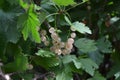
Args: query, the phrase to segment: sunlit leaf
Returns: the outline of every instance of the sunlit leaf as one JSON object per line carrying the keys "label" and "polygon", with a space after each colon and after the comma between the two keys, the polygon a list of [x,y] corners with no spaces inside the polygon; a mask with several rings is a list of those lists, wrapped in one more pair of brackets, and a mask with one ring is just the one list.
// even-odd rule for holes
{"label": "sunlit leaf", "polygon": [[83,34],[88,33],[88,34],[92,34],[91,30],[86,26],[84,25],[86,24],[76,21],[78,22],[74,22],[71,27],[72,27],[79,32]]}
{"label": "sunlit leaf", "polygon": [[29,37],[34,41],[38,43],[40,43],[41,40],[40,39],[39,33],[37,29],[37,28],[40,24],[39,25],[39,20],[37,16],[33,11],[33,5],[31,5],[28,11],[28,13],[26,13],[20,16],[19,19],[18,24],[20,25],[21,23],[23,28],[22,33],[24,38],[26,41],[28,37]]}
{"label": "sunlit leaf", "polygon": [[63,6],[67,6],[70,5],[75,4],[74,0],[66,0],[68,1],[60,0],[52,0],[55,4]]}

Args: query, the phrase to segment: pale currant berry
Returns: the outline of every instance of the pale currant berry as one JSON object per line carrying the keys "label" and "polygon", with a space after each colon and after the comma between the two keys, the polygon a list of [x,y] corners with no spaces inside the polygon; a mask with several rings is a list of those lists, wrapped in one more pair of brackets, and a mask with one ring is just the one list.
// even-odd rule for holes
{"label": "pale currant berry", "polygon": [[7,74],[5,75],[4,76],[6,80],[11,80],[10,75]]}
{"label": "pale currant berry", "polygon": [[76,29],[71,26],[71,28],[70,26],[71,31],[76,31]]}
{"label": "pale currant berry", "polygon": [[54,33],[55,31],[55,30],[52,26],[49,30],[50,33]]}
{"label": "pale currant berry", "polygon": [[62,52],[61,49],[56,49],[55,52],[56,53],[59,55],[61,55]]}
{"label": "pale currant berry", "polygon": [[44,41],[42,42],[46,41],[46,37],[44,36],[42,36],[41,39],[41,41]]}
{"label": "pale currant berry", "polygon": [[66,55],[67,54],[67,50],[65,49],[63,49],[62,52],[63,55]]}
{"label": "pale currant berry", "polygon": [[65,43],[64,42],[60,42],[60,46],[61,48],[65,47]]}
{"label": "pale currant berry", "polygon": [[72,38],[68,38],[68,43],[74,44],[72,43],[74,43],[74,39]]}
{"label": "pale currant berry", "polygon": [[50,46],[50,50],[53,52],[55,52],[55,47],[53,45],[51,48]]}
{"label": "pale currant berry", "polygon": [[67,50],[67,54],[70,54],[71,52],[71,50]]}
{"label": "pale currant berry", "polygon": [[33,69],[33,65],[32,64],[28,64],[28,68],[29,70]]}
{"label": "pale currant berry", "polygon": [[44,41],[45,46],[49,46],[49,41]]}
{"label": "pale currant berry", "polygon": [[41,32],[40,32],[42,36],[45,36],[47,34],[46,30],[41,30]]}
{"label": "pale currant berry", "polygon": [[71,50],[73,47],[73,45],[72,44],[67,42],[65,47],[67,50]]}
{"label": "pale currant berry", "polygon": [[58,39],[58,35],[56,33],[52,33],[51,36],[51,37],[53,40],[57,40]]}
{"label": "pale currant berry", "polygon": [[71,33],[71,38],[75,38],[76,37],[76,33]]}
{"label": "pale currant berry", "polygon": [[91,10],[91,6],[87,6],[87,9],[90,10]]}
{"label": "pale currant berry", "polygon": [[54,46],[57,46],[59,43],[57,41],[53,40],[52,42]]}

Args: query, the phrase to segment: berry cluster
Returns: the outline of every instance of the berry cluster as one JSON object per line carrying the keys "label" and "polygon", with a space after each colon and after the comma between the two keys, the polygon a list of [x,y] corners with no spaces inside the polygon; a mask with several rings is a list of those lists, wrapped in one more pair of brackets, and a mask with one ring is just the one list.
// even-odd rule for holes
{"label": "berry cluster", "polygon": [[[71,33],[71,38],[68,38],[67,42],[62,42],[60,37],[59,36],[56,32],[56,31],[52,26],[49,30],[50,34],[51,32],[52,43],[53,45],[50,49],[50,50],[58,55],[64,54],[62,55],[69,54],[70,53],[73,47],[74,39],[76,36],[75,32]],[[70,30],[74,31],[76,30],[72,29]]]}
{"label": "berry cluster", "polygon": [[45,46],[49,46],[49,42],[46,37],[47,32],[45,30],[41,30],[40,32],[41,36],[41,40],[44,44]]}

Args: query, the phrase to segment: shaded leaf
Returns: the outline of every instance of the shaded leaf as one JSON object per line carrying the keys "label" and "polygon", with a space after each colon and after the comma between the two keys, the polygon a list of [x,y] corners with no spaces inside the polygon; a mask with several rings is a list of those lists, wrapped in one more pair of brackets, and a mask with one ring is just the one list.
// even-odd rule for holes
{"label": "shaded leaf", "polygon": [[66,65],[65,67],[58,72],[56,76],[56,80],[73,80],[72,74],[70,66]]}
{"label": "shaded leaf", "polygon": [[19,39],[20,35],[19,31],[18,31],[16,26],[17,24],[16,20],[16,16],[19,15],[15,12],[5,12],[1,10],[0,11],[0,30],[5,36],[8,42],[9,41],[10,42],[17,43],[17,42]]}
{"label": "shaded leaf", "polygon": [[95,72],[95,76],[94,74],[93,78],[87,79],[88,80],[106,80],[99,72]]}
{"label": "shaded leaf", "polygon": [[82,68],[89,74],[92,76],[94,75],[95,69],[98,69],[98,65],[90,59],[88,58],[84,59],[80,59],[81,65],[82,63]]}
{"label": "shaded leaf", "polygon": [[89,57],[95,62],[96,62],[97,65],[99,65],[103,62],[104,56],[105,55],[101,54],[98,50],[96,51],[94,51],[89,53]]}
{"label": "shaded leaf", "polygon": [[100,51],[104,53],[111,53],[112,51],[112,46],[109,40],[105,39],[105,37],[100,39],[97,41],[97,46]]}
{"label": "shaded leaf", "polygon": [[48,58],[44,57],[34,57],[33,59],[36,64],[42,66],[42,67],[47,69],[51,67],[58,66],[59,64],[59,59],[55,57],[46,57]]}
{"label": "shaded leaf", "polygon": [[7,73],[11,72],[24,71],[28,68],[28,61],[27,57],[22,54],[20,54],[18,53],[15,57],[14,61],[7,64],[2,67],[5,71],[5,72],[9,72]]}
{"label": "shaded leaf", "polygon": [[75,46],[81,51],[85,53],[92,52],[92,51],[96,51],[97,49],[96,45],[95,47],[96,44],[94,40],[86,39],[87,38],[82,38],[75,41]]}

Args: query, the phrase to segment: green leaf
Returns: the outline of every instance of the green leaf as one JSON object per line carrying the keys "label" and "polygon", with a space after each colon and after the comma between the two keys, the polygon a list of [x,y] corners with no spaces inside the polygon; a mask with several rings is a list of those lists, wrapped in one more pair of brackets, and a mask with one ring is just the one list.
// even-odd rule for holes
{"label": "green leaf", "polygon": [[112,51],[112,46],[109,40],[108,40],[104,37],[100,39],[97,41],[97,46],[100,51],[104,53],[111,53]]}
{"label": "green leaf", "polygon": [[34,41],[38,43],[42,42],[41,41],[40,38],[38,30],[37,32],[37,28],[40,24],[39,23],[39,18],[38,20],[37,16],[33,11],[33,5],[31,5],[27,13],[26,15],[26,13],[20,16],[19,18],[18,25],[22,24],[23,29],[22,32],[24,39],[25,40],[27,40],[28,36],[29,37]]}
{"label": "green leaf", "polygon": [[72,71],[69,65],[66,65],[65,67],[58,72],[56,76],[56,80],[73,80],[72,74],[71,70]]}
{"label": "green leaf", "polygon": [[96,62],[97,65],[99,65],[103,62],[104,56],[105,55],[101,54],[98,50],[96,51],[94,51],[89,53],[89,57],[95,62]]}
{"label": "green leaf", "polygon": [[78,59],[73,55],[66,55],[62,57],[62,62],[65,64],[69,64],[67,63],[73,62],[71,61]]}
{"label": "green leaf", "polygon": [[[13,4],[17,5],[19,2],[19,0],[7,0],[11,5],[15,5]],[[22,0],[20,0],[20,1],[21,1]]]}
{"label": "green leaf", "polygon": [[64,17],[66,21],[69,25],[73,25],[72,24],[68,17],[66,16],[64,16]]}
{"label": "green leaf", "polygon": [[79,32],[83,34],[88,33],[88,34],[92,34],[91,30],[86,26],[84,25],[86,24],[76,21],[78,22],[74,22],[71,27],[72,27]]}
{"label": "green leaf", "polygon": [[75,4],[74,0],[66,0],[68,1],[60,0],[51,0],[56,4],[62,6],[66,6],[70,5]]}
{"label": "green leaf", "polygon": [[88,80],[106,80],[99,72],[95,72],[95,76],[94,74],[93,78],[87,79]]}
{"label": "green leaf", "polygon": [[82,65],[80,61],[78,60],[73,60],[73,62],[76,68],[79,69],[83,66]]}
{"label": "green leaf", "polygon": [[51,57],[55,56],[55,54],[49,51],[46,51],[41,49],[35,54],[42,57]]}
{"label": "green leaf", "polygon": [[83,69],[89,74],[92,76],[94,75],[95,69],[98,69],[98,65],[90,59],[88,58],[84,59],[80,59],[80,61],[82,65],[82,69]]}
{"label": "green leaf", "polygon": [[36,64],[42,66],[44,68],[49,69],[51,67],[58,66],[59,64],[59,59],[55,57],[34,57],[33,59]]}
{"label": "green leaf", "polygon": [[[18,31],[16,26],[17,24],[16,20],[16,16],[20,14],[16,14],[18,13],[12,11],[8,12],[3,12],[5,11],[0,10],[0,30],[4,35],[6,37],[7,41],[14,43],[18,43],[17,42],[19,39],[20,35],[19,31]],[[15,9],[16,11],[16,8]]]}
{"label": "green leaf", "polygon": [[92,51],[96,51],[97,49],[96,45],[95,47],[96,44],[94,40],[87,39],[85,38],[80,38],[82,39],[77,39],[79,40],[75,41],[75,46],[81,51],[85,53],[92,52]]}
{"label": "green leaf", "polygon": [[25,9],[26,7],[27,9],[29,5],[22,0],[19,0],[19,3],[21,6],[22,7]]}
{"label": "green leaf", "polygon": [[26,73],[22,73],[24,74],[18,74],[25,80],[32,80],[34,76],[34,74]]}
{"label": "green leaf", "polygon": [[28,68],[28,61],[27,57],[22,54],[17,54],[15,57],[14,61],[7,64],[2,67],[5,71],[5,72],[9,72],[7,73],[11,72],[24,71]]}
{"label": "green leaf", "polygon": [[76,68],[79,69],[81,68],[81,62],[77,59],[75,55],[65,55],[64,57],[63,55],[62,62],[65,64],[63,65],[68,64],[72,62],[73,62]]}
{"label": "green leaf", "polygon": [[15,56],[15,62],[16,66],[15,64],[16,68],[20,71],[23,71],[27,69],[28,67],[28,61],[27,57],[22,54],[19,54]]}

